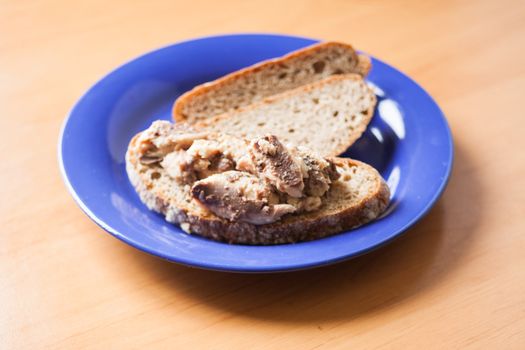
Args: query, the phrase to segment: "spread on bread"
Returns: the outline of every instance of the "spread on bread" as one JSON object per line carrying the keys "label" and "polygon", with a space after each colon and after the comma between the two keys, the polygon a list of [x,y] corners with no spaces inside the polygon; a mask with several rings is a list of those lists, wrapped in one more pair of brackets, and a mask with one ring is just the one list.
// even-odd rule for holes
{"label": "spread on bread", "polygon": [[219,217],[232,221],[239,221],[256,225],[268,224],[278,221],[285,215],[290,214],[294,215],[317,210],[322,207],[324,199],[332,184],[340,176],[332,162],[304,149],[282,144],[274,135],[268,135],[248,141],[208,132],[197,132],[186,126],[157,121],[149,128],[140,134],[138,139],[139,161],[144,165],[162,167],[172,180],[183,186],[189,186],[191,195],[200,205]]}

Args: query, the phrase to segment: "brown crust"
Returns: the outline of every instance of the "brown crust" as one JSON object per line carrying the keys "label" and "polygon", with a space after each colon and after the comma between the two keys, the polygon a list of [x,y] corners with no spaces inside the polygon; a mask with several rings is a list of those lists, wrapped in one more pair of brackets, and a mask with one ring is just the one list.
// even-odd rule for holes
{"label": "brown crust", "polygon": [[[219,120],[229,118],[233,114],[237,114],[256,109],[265,104],[271,104],[278,100],[284,100],[296,95],[321,88],[322,86],[330,84],[336,81],[349,79],[352,80],[362,80],[361,76],[357,74],[344,74],[342,75],[334,75],[312,83],[268,97],[260,101],[247,106],[241,107],[234,112],[224,113],[208,119],[199,122],[195,124],[196,129],[206,128]],[[336,146],[331,150],[322,156],[333,157],[342,154],[363,134],[372,118],[377,101],[376,97],[373,91],[369,87],[373,101],[373,102],[366,112],[363,122],[356,127],[352,132],[346,144],[333,145]]]}
{"label": "brown crust", "polygon": [[187,117],[182,112],[184,105],[194,97],[205,94],[210,90],[219,89],[226,85],[241,79],[245,76],[265,69],[269,67],[281,65],[297,57],[306,56],[331,47],[341,47],[353,53],[355,61],[357,60],[357,73],[363,77],[367,75],[371,67],[370,59],[366,56],[357,54],[351,45],[339,42],[328,41],[312,45],[305,48],[294,51],[281,57],[263,61],[226,75],[213,81],[199,85],[188,91],[179,97],[175,102],[172,111],[173,119],[177,122],[182,122],[187,121]]}
{"label": "brown crust", "polygon": [[366,77],[368,74],[372,66],[371,59],[367,56],[360,54],[358,56],[358,62],[357,66],[358,68],[358,72],[356,72],[362,76],[362,77]]}
{"label": "brown crust", "polygon": [[[331,158],[335,164],[345,164],[352,166],[368,167],[377,174],[376,187],[372,194],[363,199],[359,205],[348,207],[327,215],[322,210],[297,216],[290,215],[275,223],[263,225],[255,225],[243,222],[231,222],[211,214],[200,216],[190,214],[188,208],[178,208],[171,214],[173,222],[188,224],[192,232],[211,239],[230,243],[256,245],[264,245],[292,243],[317,239],[332,235],[364,224],[378,217],[387,208],[390,193],[387,185],[378,173],[367,164],[347,158]],[[126,168],[131,182],[143,201],[151,209],[166,215],[170,205],[168,199],[161,193],[151,193],[151,180],[145,176],[141,176],[137,171],[138,160],[133,148],[138,135],[131,140],[126,157]]]}

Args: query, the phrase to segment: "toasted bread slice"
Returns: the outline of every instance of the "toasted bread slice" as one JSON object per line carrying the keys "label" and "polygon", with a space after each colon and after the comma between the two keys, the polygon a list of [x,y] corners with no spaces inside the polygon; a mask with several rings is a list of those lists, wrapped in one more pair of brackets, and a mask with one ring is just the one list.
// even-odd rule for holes
{"label": "toasted bread slice", "polygon": [[305,146],[323,156],[336,156],[342,153],[358,139],[365,130],[373,115],[376,102],[375,94],[359,75],[355,74],[331,76],[319,81],[270,97],[246,107],[205,120],[194,125],[198,128],[229,134],[249,139],[270,133],[276,135],[282,142]]}
{"label": "toasted bread slice", "polygon": [[179,97],[173,108],[173,116],[176,121],[184,121],[192,123],[220,114],[226,113],[276,94],[337,74],[355,73],[366,76],[371,66],[370,59],[363,55],[359,55],[350,45],[337,42],[323,42],[293,52],[282,57],[262,62],[229,74],[214,81],[200,85]]}
{"label": "toasted bread slice", "polygon": [[331,158],[342,176],[333,183],[321,208],[316,211],[295,215],[288,215],[271,224],[257,225],[244,222],[234,222],[221,218],[204,208],[192,197],[189,185],[182,186],[173,181],[161,166],[144,164],[139,161],[138,135],[131,140],[126,157],[126,168],[130,180],[142,200],[148,208],[165,215],[167,221],[180,224],[183,230],[216,240],[239,244],[264,245],[290,243],[316,239],[332,235],[364,224],[378,217],[387,207],[389,200],[389,190],[385,182],[375,169],[361,162],[345,158]]}

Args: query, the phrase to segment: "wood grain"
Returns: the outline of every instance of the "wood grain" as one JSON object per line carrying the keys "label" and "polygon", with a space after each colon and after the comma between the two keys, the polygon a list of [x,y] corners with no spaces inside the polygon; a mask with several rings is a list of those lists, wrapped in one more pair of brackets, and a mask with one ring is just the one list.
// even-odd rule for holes
{"label": "wood grain", "polygon": [[[179,349],[376,349],[525,348],[525,155],[523,103],[525,87],[525,3],[521,1],[246,1],[83,1],[0,1],[0,128],[3,159],[0,180],[0,349],[126,349],[130,348]],[[64,116],[84,90],[112,68],[141,53],[186,38],[219,33],[260,31],[287,33],[345,41],[388,62],[412,76],[435,97],[446,114],[455,137],[457,152],[452,178],[444,196],[426,218],[396,242],[367,256],[326,268],[295,273],[271,275],[241,275],[196,270],[168,263],[135,250],[104,233],[77,208],[60,179],[56,156],[58,133]]]}

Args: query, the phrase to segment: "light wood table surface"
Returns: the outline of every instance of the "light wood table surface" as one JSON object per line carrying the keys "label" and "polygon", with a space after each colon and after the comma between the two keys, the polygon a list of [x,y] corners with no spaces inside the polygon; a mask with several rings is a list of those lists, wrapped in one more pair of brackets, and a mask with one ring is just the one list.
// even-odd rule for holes
{"label": "light wood table surface", "polygon": [[[409,349],[525,349],[525,111],[525,1],[252,1],[12,1],[0,1],[0,124],[2,156],[0,178],[0,349]],[[58,170],[57,143],[61,122],[76,100],[93,83],[116,66],[144,52],[177,41],[198,36],[233,32],[277,32],[345,41],[394,65],[415,79],[434,96],[446,114],[455,138],[456,156],[452,178],[444,195],[427,217],[395,243],[360,258],[317,270],[271,275],[241,275],[198,270],[172,264],[133,249],[102,231],[81,212],[65,189]]]}

